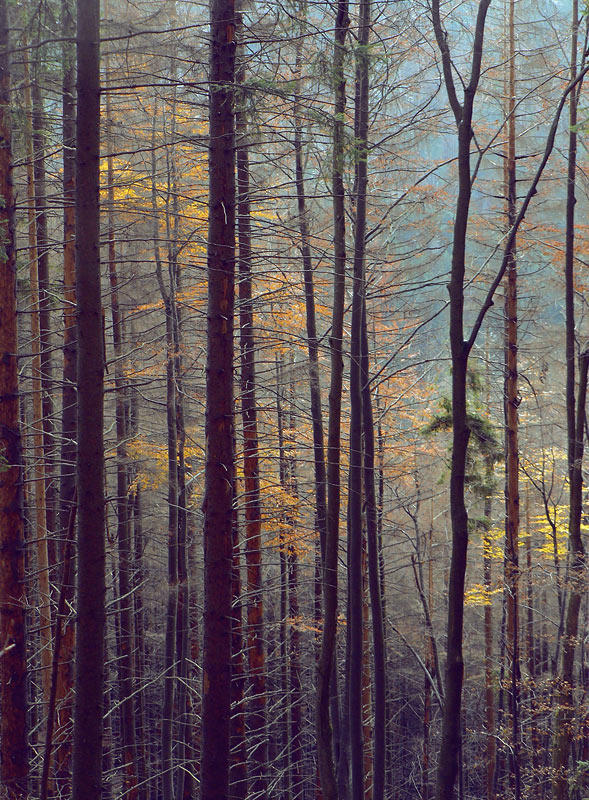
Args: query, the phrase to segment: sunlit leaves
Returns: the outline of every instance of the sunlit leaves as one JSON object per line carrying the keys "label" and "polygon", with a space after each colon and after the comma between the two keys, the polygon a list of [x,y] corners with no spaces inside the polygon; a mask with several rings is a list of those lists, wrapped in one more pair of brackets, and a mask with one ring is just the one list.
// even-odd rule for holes
{"label": "sunlit leaves", "polygon": [[492,601],[492,596],[499,594],[503,591],[502,587],[497,587],[493,589],[489,589],[481,584],[474,584],[465,591],[465,597],[464,599],[465,605],[476,605],[480,606],[491,605]]}

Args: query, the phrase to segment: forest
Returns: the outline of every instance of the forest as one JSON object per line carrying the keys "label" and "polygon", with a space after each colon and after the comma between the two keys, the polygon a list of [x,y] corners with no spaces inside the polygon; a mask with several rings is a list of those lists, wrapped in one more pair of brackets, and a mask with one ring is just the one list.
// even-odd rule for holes
{"label": "forest", "polygon": [[589,488],[584,484],[589,360],[589,101],[589,2],[583,0],[44,0],[0,0],[0,799],[9,800],[586,800],[589,796],[589,599],[585,545],[589,522]]}

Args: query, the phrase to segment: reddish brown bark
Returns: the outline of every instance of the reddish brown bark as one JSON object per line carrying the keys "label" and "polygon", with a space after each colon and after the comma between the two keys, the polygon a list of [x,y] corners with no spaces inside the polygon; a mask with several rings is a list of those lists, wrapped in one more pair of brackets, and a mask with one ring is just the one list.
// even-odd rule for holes
{"label": "reddish brown bark", "polygon": [[12,179],[10,70],[7,7],[5,0],[0,0],[0,198],[0,338],[0,564],[0,705],[2,709],[0,720],[0,782],[8,800],[25,800],[27,793],[28,764],[25,630],[24,527],[22,508],[22,485],[18,390],[16,280],[14,241],[14,199]]}
{"label": "reddish brown bark", "polygon": [[48,544],[44,439],[44,424],[41,358],[41,318],[39,296],[39,263],[37,241],[38,230],[35,198],[36,194],[33,141],[33,119],[28,52],[23,53],[23,69],[25,81],[24,97],[26,118],[27,186],[28,214],[29,266],[31,317],[32,380],[32,418],[34,463],[32,467],[36,526],[34,537],[36,544],[39,621],[40,664],[41,668],[40,681],[43,691],[43,700],[46,704],[49,698],[51,675],[51,622]]}

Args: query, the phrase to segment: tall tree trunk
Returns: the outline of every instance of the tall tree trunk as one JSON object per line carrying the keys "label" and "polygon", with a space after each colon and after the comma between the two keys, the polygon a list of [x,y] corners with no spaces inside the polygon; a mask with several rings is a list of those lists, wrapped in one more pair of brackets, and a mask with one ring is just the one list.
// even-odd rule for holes
{"label": "tall tree trunk", "polygon": [[[432,515],[429,530],[426,538],[424,555],[428,568],[427,610],[430,624],[426,622],[425,633],[425,660],[426,669],[429,674],[424,676],[423,753],[422,786],[422,800],[429,800],[430,792],[430,780],[429,776],[430,760],[430,736],[432,687],[428,675],[438,674],[438,666],[434,657],[434,642],[430,626],[433,607],[433,555],[432,550],[433,528],[434,520],[432,507]],[[419,564],[421,572],[421,561]]]}
{"label": "tall tree trunk", "polygon": [[303,782],[302,702],[301,661],[300,632],[298,628],[299,607],[298,594],[298,556],[296,548],[296,542],[292,542],[293,530],[287,552],[288,576],[288,585],[289,651],[289,694],[291,709],[289,745],[291,752],[291,778],[290,783],[292,800],[299,800],[304,796]]}
{"label": "tall tree trunk", "polygon": [[[288,598],[288,691],[290,711],[290,722],[288,744],[290,752],[290,797],[295,800],[303,795],[303,779],[302,764],[303,758],[302,733],[302,697],[300,632],[298,627],[299,607],[298,562],[296,522],[290,513],[287,518],[288,540],[286,551]],[[284,439],[285,473],[286,482],[284,487],[294,502],[298,497],[296,442],[295,390],[294,378],[291,374],[290,391],[290,419]],[[290,363],[294,366],[294,360]]]}
{"label": "tall tree trunk", "polygon": [[359,11],[359,26],[356,73],[356,217],[355,221],[351,337],[350,382],[350,468],[349,491],[349,615],[348,623],[350,633],[349,710],[352,800],[361,800],[364,792],[364,770],[362,724],[362,645],[363,635],[362,606],[362,550],[363,528],[362,499],[362,428],[363,416],[362,401],[362,341],[365,300],[365,254],[367,187],[368,182],[367,163],[368,153],[369,59],[368,48],[370,29],[370,0],[362,0]]}
{"label": "tall tree trunk", "polygon": [[[565,235],[565,316],[566,391],[568,462],[569,482],[572,482],[572,474],[574,467],[574,455],[576,448],[575,413],[575,362],[576,358],[575,337],[574,276],[575,241],[576,172],[577,154],[577,132],[576,128],[580,87],[572,92],[569,99],[569,126],[567,172],[566,222]],[[578,65],[578,37],[579,19],[578,0],[573,0],[572,9],[572,31],[570,76],[573,81],[577,77]]]}
{"label": "tall tree trunk", "polygon": [[232,639],[231,724],[230,728],[231,744],[230,787],[231,797],[235,800],[245,800],[248,793],[248,765],[246,728],[244,703],[246,678],[244,666],[244,645],[242,613],[241,560],[237,514],[232,532],[233,540],[232,603]]}
{"label": "tall tree trunk", "polygon": [[[351,759],[350,710],[350,678],[350,626],[346,623],[345,630],[344,667],[340,723],[340,731],[339,752],[337,770],[338,791],[343,797],[350,798],[350,769]],[[347,582],[345,619],[349,621],[350,613],[349,566],[350,550],[348,546],[346,557],[346,574]],[[350,537],[350,508],[348,503],[346,518],[346,529],[348,542]],[[348,494],[349,492],[349,473],[348,475]]]}
{"label": "tall tree trunk", "polygon": [[[317,619],[321,618],[321,598],[324,591],[333,592],[333,597],[327,601],[326,610],[337,600],[337,577],[335,587],[327,587],[327,540],[328,536],[327,471],[325,457],[324,433],[319,362],[319,344],[316,322],[314,283],[303,162],[303,126],[300,95],[303,39],[299,37],[296,45],[294,115],[295,180],[301,255],[302,259],[305,303],[314,463],[315,509],[315,522],[319,543],[319,553],[316,557],[315,590],[315,610]],[[331,379],[334,401],[331,406],[333,417],[333,446],[340,433],[341,397],[341,340],[340,324],[343,320],[342,286],[338,285],[342,264],[345,260],[345,222],[343,216],[335,221],[334,234],[335,257],[332,326],[332,349],[334,339],[338,339],[340,362],[335,368],[333,358]],[[319,638],[317,698],[327,717],[330,707],[336,747],[339,733],[339,704],[335,659],[332,660],[331,681],[322,677],[322,646]],[[341,178],[341,163],[336,163],[342,143],[343,113],[342,118],[335,121],[333,187],[342,193],[334,202],[334,217],[338,216],[343,198],[343,186],[337,185]],[[332,488],[332,534],[336,518],[339,526],[339,452],[331,476],[336,482]],[[325,758],[326,731],[322,731],[318,739],[319,761],[319,780],[321,784],[322,760],[324,773],[327,766]],[[345,85],[336,73],[336,106],[345,103]],[[334,68],[338,74],[343,68],[343,52],[337,51]],[[342,49],[345,32],[338,29],[336,33],[336,50],[341,39]],[[325,705],[323,693],[329,691],[331,685],[331,700],[329,706]],[[335,650],[335,637],[331,646]],[[335,771],[331,764],[327,769]]]}
{"label": "tall tree trunk", "polygon": [[[178,737],[179,741],[179,761],[176,794],[179,799],[186,797],[190,789],[190,780],[187,763],[192,734],[192,721],[188,699],[188,663],[190,628],[189,609],[190,590],[187,551],[188,513],[187,507],[188,497],[186,482],[184,402],[181,355],[181,320],[180,309],[176,306],[174,333],[176,354],[175,367],[177,389],[176,396],[176,419],[178,459],[178,600],[176,630],[176,653],[178,681],[178,699],[177,703],[179,712]],[[179,283],[180,272],[176,263]]]}
{"label": "tall tree trunk", "polygon": [[[502,598],[502,610],[499,641],[499,662],[500,666],[499,670],[497,706],[497,717],[496,730],[503,730],[505,711],[505,693],[504,689],[505,681],[505,662],[507,609],[506,594],[504,591]],[[496,758],[494,774],[494,791],[495,795],[503,790],[504,774],[504,747],[496,747]]]}
{"label": "tall tree trunk", "polygon": [[[319,546],[316,550],[315,591],[315,614],[318,621],[321,616],[321,597],[326,588],[326,545],[328,533],[327,488],[327,475],[325,457],[324,434],[319,363],[319,345],[316,322],[314,284],[303,162],[303,126],[300,96],[303,36],[297,38],[295,68],[294,126],[295,178],[301,258],[302,256],[306,320],[307,344],[309,363],[309,381],[313,443],[315,500],[315,523]],[[339,702],[337,690],[337,676],[334,659],[332,668],[331,687],[331,708],[332,724],[336,734],[336,749],[339,730]],[[336,335],[339,329],[339,288],[335,288],[333,311]],[[320,675],[317,681],[318,698],[329,686],[329,681],[325,684]],[[324,742],[319,742],[319,762],[323,757]],[[336,261],[339,255],[340,244],[335,243]],[[337,370],[335,376],[332,369],[332,381],[338,382]],[[321,659],[321,643],[319,639],[318,659]],[[334,239],[342,232],[334,230]],[[338,134],[334,134],[334,155],[336,151],[335,140]],[[334,493],[339,492],[339,486],[334,486]],[[335,587],[335,600],[337,603],[337,587]],[[321,784],[321,766],[319,766],[319,776]],[[343,125],[343,119],[335,124]],[[341,401],[341,385],[338,393]],[[306,4],[303,13],[306,18]]]}
{"label": "tall tree trunk", "polygon": [[534,628],[534,588],[533,571],[532,552],[533,546],[531,530],[529,489],[529,481],[526,485],[525,498],[525,528],[527,533],[526,542],[526,602],[527,606],[526,625],[526,662],[530,680],[533,686],[537,671],[536,666],[536,640]]}
{"label": "tall tree trunk", "polygon": [[370,641],[370,616],[368,590],[367,555],[367,547],[366,536],[363,536],[362,549],[362,588],[363,610],[362,616],[363,626],[362,637],[363,641],[362,654],[362,712],[364,775],[364,800],[373,800],[373,780],[372,769],[373,759],[372,736],[372,707]]}
{"label": "tall tree trunk", "polygon": [[[117,519],[119,606],[120,633],[117,663],[120,692],[120,706],[122,757],[124,773],[123,788],[129,800],[137,800],[137,768],[133,690],[135,682],[133,659],[134,641],[134,629],[132,611],[133,601],[131,579],[131,521],[128,485],[126,441],[128,437],[127,422],[127,402],[125,380],[123,369],[124,323],[119,301],[115,238],[114,185],[115,181],[113,152],[114,146],[110,92],[106,92],[105,120],[107,127],[107,164],[108,208],[107,216],[108,270],[111,294],[111,308],[114,357],[116,455],[117,497],[116,501]],[[106,61],[106,74],[110,75],[108,55]]]}
{"label": "tall tree trunk", "polygon": [[76,272],[78,351],[78,449],[77,472],[79,512],[78,543],[76,658],[72,798],[76,800],[100,800],[102,788],[102,765],[105,617],[105,513],[104,490],[103,402],[104,360],[100,281],[99,185],[100,85],[99,58],[99,5],[97,0],[77,0],[77,72],[78,100],[76,154]]}
{"label": "tall tree trunk", "polygon": [[[282,697],[287,697],[289,693],[288,672],[288,652],[287,629],[288,603],[288,564],[286,536],[286,532],[289,522],[287,514],[283,512],[280,522],[279,547],[280,577],[280,629],[279,634],[280,656],[280,689]],[[282,400],[282,364],[277,355],[276,364],[276,379],[277,423],[279,462],[279,479],[281,488],[286,492],[288,488],[287,475],[287,463],[284,431],[285,427]],[[289,722],[290,704],[283,704],[280,716],[280,734],[279,745],[281,754],[282,790],[282,797],[286,800],[291,800],[291,756],[289,742]]]}
{"label": "tall tree trunk", "polygon": [[539,730],[540,706],[540,695],[537,683],[537,650],[538,642],[535,633],[534,610],[534,580],[532,554],[533,544],[533,535],[531,530],[530,511],[529,480],[526,485],[525,504],[526,536],[526,596],[527,614],[525,631],[526,647],[526,662],[528,671],[531,757],[533,776],[532,789],[543,795],[544,782],[540,779],[540,763],[541,759]]}
{"label": "tall tree trunk", "polygon": [[382,596],[379,563],[380,552],[378,533],[378,511],[375,484],[375,439],[370,377],[366,312],[365,302],[362,317],[362,343],[361,364],[363,433],[364,453],[364,489],[365,493],[368,575],[372,629],[373,661],[373,763],[372,767],[373,785],[373,800],[384,800],[385,763],[385,753],[386,667]]}
{"label": "tall tree trunk", "polygon": [[[177,299],[181,286],[178,237],[180,224],[176,145],[177,133],[176,91],[174,87],[171,111],[170,146],[166,149],[167,169],[166,220],[169,284],[169,307],[173,348],[171,355],[174,386],[175,467],[176,471],[175,487],[176,495],[176,562],[177,576],[176,619],[174,625],[175,643],[175,682],[178,687],[174,705],[178,713],[177,737],[179,742],[177,750],[178,764],[176,771],[176,797],[182,798],[185,792],[187,771],[185,762],[190,736],[190,729],[187,714],[187,665],[189,630],[189,595],[186,541],[187,533],[187,501],[185,447],[186,438],[182,373],[182,315]],[[177,23],[175,2],[172,7],[171,24]],[[172,77],[176,74],[176,62],[172,59]]]}
{"label": "tall tree trunk", "polygon": [[[49,265],[49,249],[46,189],[45,130],[46,123],[40,86],[41,74],[38,54],[33,66],[32,101],[32,144],[34,156],[33,165],[35,192],[35,206],[38,292],[40,363],[40,378],[42,389],[42,417],[44,457],[47,532],[51,534],[54,530],[54,521],[55,493],[53,483],[54,455],[54,425],[52,384],[51,307]],[[42,662],[43,670],[50,669],[51,655],[50,650]],[[47,688],[48,680],[44,680],[44,692]]]}
{"label": "tall tree trunk", "polygon": [[201,800],[225,800],[228,792],[229,762],[229,731],[231,679],[231,536],[233,513],[233,490],[232,483],[234,456],[233,407],[233,338],[235,239],[235,150],[233,95],[235,75],[235,12],[233,0],[211,0],[209,132],[209,194],[207,350],[206,419],[205,423],[207,447],[205,473],[204,574],[203,691],[201,781]]}
{"label": "tall tree trunk", "polygon": [[[423,725],[423,752],[422,775],[422,783],[421,796],[422,800],[429,800],[430,793],[429,784],[430,754],[431,699],[432,692],[430,680],[426,674],[424,677],[424,702]],[[429,639],[426,637],[425,646],[425,664],[427,672],[431,672],[432,663],[431,656],[431,649]]]}
{"label": "tall tree trunk", "polygon": [[296,78],[293,115],[294,129],[295,179],[297,199],[298,223],[300,235],[300,248],[303,266],[303,272],[306,318],[307,343],[309,362],[309,382],[311,406],[311,416],[313,439],[316,515],[316,523],[321,545],[322,560],[325,556],[326,520],[327,513],[326,500],[326,476],[320,378],[319,373],[319,347],[316,324],[313,270],[310,245],[310,236],[303,166],[303,127],[300,92],[303,38],[298,37],[296,49],[295,74]]}
{"label": "tall tree trunk", "polygon": [[[145,644],[145,616],[143,600],[143,583],[144,579],[143,560],[144,546],[141,486],[138,480],[130,499],[132,509],[133,531],[133,611],[135,650],[135,674],[137,686],[139,690],[136,696],[135,723],[135,736],[137,755],[138,792],[140,800],[147,800],[148,792],[146,781],[149,775],[149,748],[145,684],[146,649]],[[131,430],[135,434],[137,430],[136,392],[133,391],[132,401]]]}
{"label": "tall tree trunk", "polygon": [[586,422],[586,414],[587,376],[589,364],[589,351],[585,350],[580,356],[579,381],[576,411],[576,443],[570,489],[569,544],[571,555],[571,563],[569,581],[569,594],[567,603],[561,661],[555,698],[556,714],[552,759],[553,775],[553,800],[567,800],[568,794],[567,769],[575,730],[574,715],[574,664],[577,641],[579,615],[582,601],[586,594],[586,558],[581,531],[583,475],[582,468]]}
{"label": "tall tree trunk", "polygon": [[32,418],[34,463],[33,472],[36,528],[34,539],[36,543],[39,622],[39,635],[41,678],[40,683],[43,689],[43,702],[47,704],[50,691],[52,655],[51,632],[51,618],[46,491],[43,395],[41,357],[41,314],[39,294],[39,264],[37,240],[37,225],[36,192],[33,141],[33,118],[28,51],[23,52],[23,68],[25,83],[24,95],[26,119],[27,181],[29,262],[31,320],[32,378]]}
{"label": "tall tree trunk", "polygon": [[[247,638],[248,674],[251,697],[249,704],[247,724],[251,750],[249,769],[249,791],[262,800],[266,797],[268,751],[266,725],[266,668],[265,664],[261,533],[262,529],[259,472],[254,323],[252,292],[252,261],[248,130],[242,98],[236,113],[237,153],[238,251],[240,344],[240,379],[243,432],[243,454],[245,533],[245,554],[247,570]],[[236,83],[243,86],[245,80],[245,68],[242,56]],[[238,15],[238,37],[243,35],[241,9]]]}
{"label": "tall tree trunk", "polygon": [[[509,250],[504,297],[504,326],[505,360],[504,399],[506,462],[505,498],[506,502],[505,579],[507,625],[506,655],[508,662],[509,702],[511,729],[510,752],[510,780],[515,800],[521,800],[520,758],[519,688],[520,680],[519,637],[519,569],[518,552],[519,530],[519,462],[518,439],[518,368],[517,271],[516,243],[514,239]],[[507,231],[512,230],[516,217],[516,164],[515,141],[516,132],[515,119],[515,53],[514,0],[509,0],[508,33],[508,74],[506,82],[507,96],[507,143],[504,164],[504,176]]]}
{"label": "tall tree trunk", "polygon": [[362,279],[363,258],[358,259],[358,244],[356,240],[351,339],[350,398],[351,407],[350,438],[349,520],[349,556],[348,560],[349,578],[349,611],[348,624],[350,641],[349,690],[349,715],[352,783],[352,800],[362,799],[364,789],[363,766],[362,707],[361,687],[362,681],[362,549],[362,437],[360,355],[360,321],[362,302]]}
{"label": "tall tree trunk", "polygon": [[[383,412],[377,385],[376,392],[378,457],[378,474],[377,533],[379,556],[379,575],[381,598],[385,658],[385,668],[387,659],[386,642],[386,598],[385,565],[383,546],[384,500],[385,477],[384,473],[385,459],[385,443],[382,425]],[[387,675],[385,671],[385,786],[392,786],[393,774],[393,726],[391,722],[393,715],[391,683],[386,680]],[[430,595],[428,599],[429,609],[433,608],[433,587],[432,580],[433,574],[431,568],[432,562],[430,558],[429,567]],[[431,551],[431,537],[433,533],[433,509],[430,533],[430,553]]]}
{"label": "tall tree trunk", "polygon": [[[75,312],[76,303],[75,284],[75,146],[76,142],[75,53],[73,42],[75,27],[71,0],[61,0],[63,46],[62,121],[63,151],[63,192],[64,208],[63,231],[63,281],[64,285],[62,414],[61,429],[62,433],[59,514],[58,527],[62,536],[68,529],[75,505],[76,420],[77,414],[76,383],[77,336]],[[56,741],[55,764],[55,784],[57,795],[68,796],[71,790],[71,731],[74,679],[75,626],[72,618],[64,620],[57,681],[55,737]],[[72,579],[64,590],[66,607],[74,600],[73,570]],[[59,556],[63,558],[66,549],[62,545]]]}
{"label": "tall tree trunk", "polygon": [[465,502],[465,478],[466,458],[469,436],[466,413],[466,381],[469,350],[464,337],[464,286],[467,230],[471,193],[470,147],[472,137],[472,112],[480,75],[485,22],[490,0],[481,0],[478,7],[470,78],[464,89],[464,103],[459,102],[456,92],[447,34],[441,22],[439,0],[432,0],[432,15],[435,37],[441,54],[444,79],[449,100],[456,121],[458,144],[458,194],[454,224],[450,281],[449,285],[450,305],[450,329],[449,333],[452,365],[452,421],[453,425],[450,494],[452,529],[452,549],[448,591],[447,649],[445,676],[445,700],[437,778],[436,800],[451,800],[458,771],[461,746],[461,717],[463,674],[463,633],[464,591],[468,541],[468,518]]}
{"label": "tall tree trunk", "polygon": [[338,794],[332,744],[332,722],[330,718],[330,704],[334,695],[337,707],[337,671],[335,665],[335,654],[337,623],[337,566],[339,539],[340,507],[341,404],[343,373],[343,329],[345,286],[345,193],[343,180],[344,164],[344,117],[346,97],[344,63],[345,43],[349,22],[347,0],[338,0],[335,24],[333,68],[334,96],[334,113],[332,179],[334,230],[334,264],[332,320],[330,341],[331,361],[327,463],[327,518],[325,552],[323,567],[323,622],[317,672],[316,725],[317,758],[321,790],[324,800],[336,800]]}
{"label": "tall tree trunk", "polygon": [[[494,677],[492,607],[491,597],[492,581],[492,571],[491,540],[489,534],[492,521],[492,496],[489,490],[484,501],[485,531],[483,539],[483,577],[486,595],[484,611],[485,665],[485,714],[486,744],[486,784],[487,800],[495,800],[495,769],[496,757],[494,687]],[[485,478],[489,486],[493,475],[493,461],[491,457],[486,461]]]}
{"label": "tall tree trunk", "polygon": [[58,672],[61,655],[61,647],[63,628],[66,606],[66,602],[72,578],[72,569],[75,529],[75,505],[71,511],[67,535],[64,545],[64,553],[62,578],[55,619],[51,672],[51,678],[45,737],[45,744],[39,794],[41,800],[46,800],[50,789],[49,778],[52,752],[54,723],[58,683]]}
{"label": "tall tree trunk", "polygon": [[0,195],[3,201],[0,205],[0,233],[2,240],[0,251],[0,541],[0,686],[0,780],[8,800],[25,800],[28,796],[27,683],[25,628],[24,524],[22,501],[22,477],[18,390],[17,343],[16,270],[14,243],[14,199],[12,179],[12,144],[8,10],[6,0],[0,0]]}
{"label": "tall tree trunk", "polygon": [[[112,800],[113,757],[114,753],[113,715],[109,714],[104,717],[103,730],[102,787],[101,800]],[[106,636],[105,643],[105,651],[104,706],[105,710],[111,708],[113,704],[113,691],[114,685],[111,679],[110,666],[114,661],[109,651],[109,640]],[[112,603],[116,605],[116,578],[114,566],[111,560],[110,583],[112,587]],[[118,619],[115,617],[115,641],[118,634]]]}
{"label": "tall tree trunk", "polygon": [[[168,588],[166,619],[164,665],[164,688],[161,730],[161,760],[163,800],[172,800],[174,779],[172,752],[175,678],[176,628],[178,600],[178,486],[177,427],[174,322],[175,304],[175,276],[168,257],[169,289],[164,282],[161,255],[159,245],[159,222],[156,183],[156,157],[154,144],[151,155],[152,179],[152,209],[153,217],[155,272],[164,307],[165,316],[166,358],[166,400],[168,536],[167,546]],[[155,141],[156,109],[154,111],[152,137],[153,145]],[[166,221],[169,229],[169,218]]]}
{"label": "tall tree trunk", "polygon": [[168,595],[166,615],[165,647],[164,664],[165,671],[163,704],[162,709],[162,770],[163,800],[172,800],[174,794],[173,789],[172,733],[173,727],[175,676],[176,628],[178,597],[178,485],[177,462],[176,397],[174,366],[174,342],[172,326],[173,305],[170,297],[167,293],[164,300],[166,321],[166,391],[168,472]]}
{"label": "tall tree trunk", "polygon": [[444,710],[437,785],[437,800],[451,800],[459,764],[462,691],[464,666],[462,645],[464,606],[464,582],[467,558],[468,536],[468,517],[464,500],[466,455],[469,435],[466,417],[466,383],[468,358],[486,315],[493,303],[494,294],[507,269],[511,248],[553,149],[562,110],[570,93],[577,91],[580,82],[588,70],[587,66],[567,85],[558,102],[541,160],[506,240],[502,262],[480,307],[468,338],[464,334],[464,295],[466,240],[471,194],[470,144],[473,136],[472,121],[473,106],[480,77],[486,16],[491,0],[480,0],[474,34],[470,77],[463,82],[464,94],[462,104],[458,99],[454,79],[454,66],[449,47],[448,36],[441,21],[439,0],[432,0],[431,10],[435,36],[441,56],[444,82],[457,127],[459,187],[453,233],[451,273],[449,286],[450,302],[450,336],[452,371],[452,407],[453,429],[450,487],[450,501],[452,521],[452,551],[448,592],[448,636],[446,668],[446,700]]}
{"label": "tall tree trunk", "polygon": [[[581,532],[583,475],[582,468],[586,420],[585,409],[589,352],[581,353],[579,385],[575,404],[575,340],[574,275],[577,136],[576,127],[580,87],[571,92],[569,103],[569,131],[565,243],[565,304],[566,326],[566,389],[568,444],[569,503],[569,532],[570,572],[563,631],[561,659],[556,692],[556,729],[553,742],[552,763],[554,772],[553,785],[553,800],[566,800],[568,793],[567,771],[574,731],[574,662],[581,602],[585,592],[586,568],[585,552]],[[579,17],[578,0],[573,0],[572,19],[571,64],[570,71],[571,81],[578,77],[578,37]]]}
{"label": "tall tree trunk", "polygon": [[[185,781],[185,798],[192,798],[196,794],[195,785],[198,781],[200,772],[201,730],[200,698],[192,691],[189,695],[191,717],[194,721],[192,729],[189,753],[192,761],[190,780]],[[200,675],[200,637],[199,632],[200,610],[199,605],[200,599],[193,581],[189,585],[189,612],[190,634],[189,644],[190,652],[190,663],[189,680],[196,684]],[[193,546],[189,552],[189,566],[191,574],[195,573],[192,563],[192,556]],[[195,541],[195,532],[191,531],[190,541]]]}

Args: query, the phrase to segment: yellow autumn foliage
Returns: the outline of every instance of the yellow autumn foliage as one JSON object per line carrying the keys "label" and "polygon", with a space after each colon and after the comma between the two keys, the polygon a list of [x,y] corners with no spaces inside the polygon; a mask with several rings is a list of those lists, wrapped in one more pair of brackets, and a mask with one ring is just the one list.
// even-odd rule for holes
{"label": "yellow autumn foliage", "polygon": [[492,596],[501,592],[502,590],[500,587],[492,589],[488,589],[483,584],[475,584],[465,591],[465,605],[476,605],[481,606],[490,605]]}
{"label": "yellow autumn foliage", "polygon": [[500,560],[503,559],[504,551],[504,538],[505,532],[503,528],[493,527],[482,537],[482,544],[485,557],[496,560]]}
{"label": "yellow autumn foliage", "polygon": [[[144,489],[160,491],[166,487],[168,478],[168,452],[166,442],[158,442],[138,434],[127,443],[127,450],[128,456],[136,468],[135,479],[129,487],[129,494],[139,485]],[[197,499],[199,495],[198,487],[195,482],[204,459],[203,447],[191,444],[192,438],[188,435],[185,447],[185,460],[187,467],[187,482],[191,481],[194,490],[191,494]],[[194,473],[189,472],[188,466],[193,469]]]}

